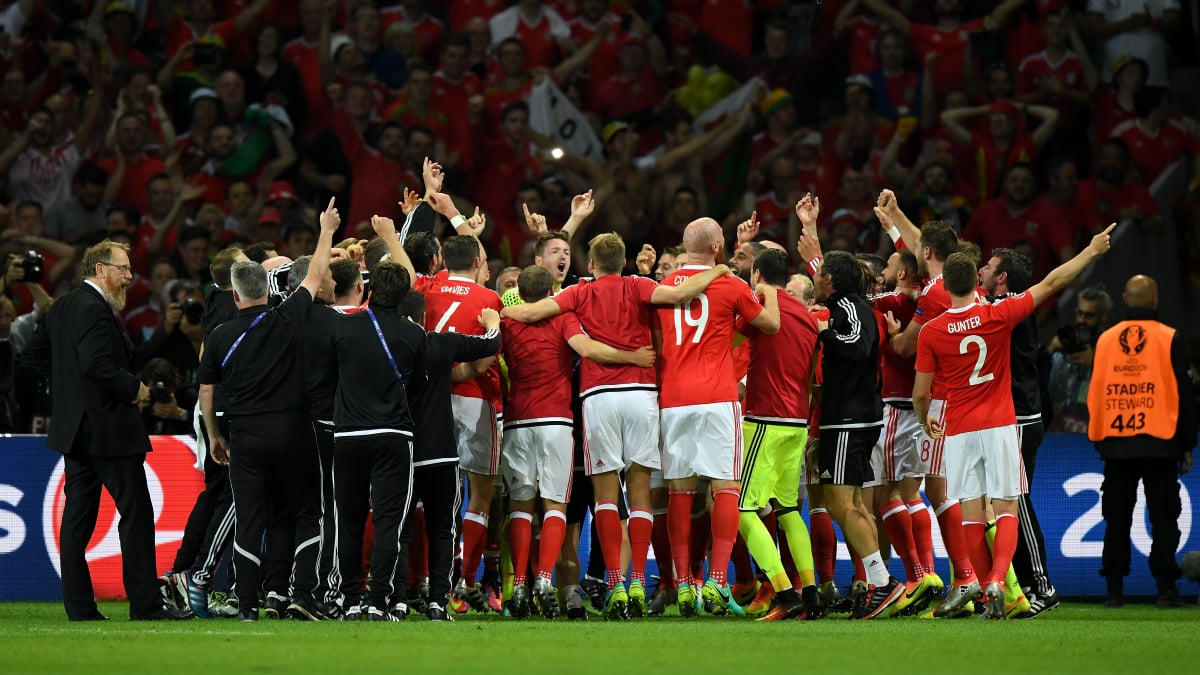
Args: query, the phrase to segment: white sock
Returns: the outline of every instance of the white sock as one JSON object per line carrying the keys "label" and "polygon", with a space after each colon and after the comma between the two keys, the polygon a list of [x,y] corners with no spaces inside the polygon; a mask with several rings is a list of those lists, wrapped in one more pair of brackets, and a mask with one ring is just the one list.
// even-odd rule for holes
{"label": "white sock", "polygon": [[866,572],[868,584],[877,587],[886,586],[890,578],[889,572],[882,558],[880,553],[877,551],[862,558],[863,564]]}

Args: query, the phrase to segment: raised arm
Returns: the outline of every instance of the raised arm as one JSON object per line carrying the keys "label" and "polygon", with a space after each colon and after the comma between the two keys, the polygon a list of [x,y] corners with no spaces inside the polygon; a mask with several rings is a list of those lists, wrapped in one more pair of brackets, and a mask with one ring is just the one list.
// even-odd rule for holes
{"label": "raised arm", "polygon": [[1038,105],[1029,105],[1024,108],[1028,113],[1039,119],[1041,123],[1037,129],[1032,133],[1032,139],[1035,146],[1040,149],[1048,142],[1056,129],[1059,117],[1059,113],[1057,109],[1048,106]]}
{"label": "raised arm", "polygon": [[968,120],[988,112],[988,106],[976,106],[942,111],[940,118],[947,131],[954,140],[961,145],[970,145],[972,141],[972,134],[963,124]]}
{"label": "raised arm", "polygon": [[862,0],[862,4],[875,13],[879,17],[907,35],[911,27],[911,23],[907,17],[903,14],[889,5],[883,0]]}
{"label": "raised arm", "polygon": [[673,305],[680,305],[690,301],[701,293],[714,281],[719,278],[730,274],[730,268],[723,264],[719,264],[699,274],[693,275],[678,286],[672,286],[661,284],[656,287],[651,296],[652,304]]}
{"label": "raised arm", "polygon": [[264,167],[264,171],[272,180],[281,174],[297,161],[298,157],[294,147],[283,126],[278,121],[272,120],[270,124],[270,130],[278,156]]}
{"label": "raised arm", "polygon": [[1088,246],[1074,257],[1053,270],[1040,282],[1031,287],[1028,291],[1032,297],[1035,306],[1039,305],[1047,298],[1051,297],[1066,287],[1095,260],[1108,253],[1111,248],[1111,232],[1116,228],[1117,224],[1113,223],[1102,232],[1094,236]]}
{"label": "raised arm", "polygon": [[545,298],[535,303],[529,303],[505,307],[501,310],[501,317],[514,320],[520,323],[535,323],[559,314],[563,311],[553,298]]}
{"label": "raised arm", "polygon": [[655,351],[650,345],[644,346],[635,351],[618,350],[595,340],[583,334],[573,336],[568,340],[568,344],[579,356],[599,363],[621,365],[632,365],[645,368],[653,366],[655,361]]}
{"label": "raised arm", "polygon": [[883,189],[878,197],[875,212],[885,230],[889,229],[884,219],[899,230],[899,238],[904,242],[904,246],[919,256],[920,246],[920,229],[910,221],[900,208],[894,192],[889,189]]}
{"label": "raised arm", "polygon": [[336,198],[331,198],[326,209],[319,215],[320,232],[307,274],[301,283],[301,287],[306,288],[312,297],[316,298],[321,285],[329,269],[331,250],[333,245],[332,238],[341,223],[340,215],[334,206]]}
{"label": "raised arm", "polygon": [[589,189],[587,192],[575,196],[571,202],[571,215],[563,226],[562,231],[570,241],[578,229],[587,219],[593,212],[595,208],[595,203],[593,197],[593,191]]}
{"label": "raised arm", "polygon": [[763,296],[763,310],[749,323],[764,334],[774,334],[778,332],[781,326],[778,302],[778,288],[765,284],[760,284],[755,288],[755,292]]}
{"label": "raised arm", "polygon": [[377,236],[384,241],[391,259],[405,268],[409,275],[411,283],[415,283],[417,277],[416,271],[399,238],[393,219],[373,214],[371,221],[371,225]]}

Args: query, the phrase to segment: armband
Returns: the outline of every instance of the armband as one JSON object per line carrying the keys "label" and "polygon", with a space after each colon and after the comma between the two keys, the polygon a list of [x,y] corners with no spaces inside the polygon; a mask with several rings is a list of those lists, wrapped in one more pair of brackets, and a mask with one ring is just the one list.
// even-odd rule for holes
{"label": "armband", "polygon": [[464,223],[466,222],[467,218],[460,214],[455,216],[450,219],[450,224],[456,229]]}

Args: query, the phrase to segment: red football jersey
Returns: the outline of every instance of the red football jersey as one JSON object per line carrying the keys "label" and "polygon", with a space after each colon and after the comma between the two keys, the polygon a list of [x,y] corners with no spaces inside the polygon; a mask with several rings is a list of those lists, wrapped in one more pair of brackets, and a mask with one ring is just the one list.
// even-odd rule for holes
{"label": "red football jersey", "polygon": [[[664,408],[725,402],[738,401],[737,381],[733,376],[731,350],[736,318],[741,317],[752,321],[763,309],[746,283],[738,279],[724,277],[715,281],[687,305],[656,307],[655,320],[661,331],[660,370],[661,378],[660,407]],[[679,285],[689,277],[705,271],[707,266],[686,265],[664,280],[664,284]]]}
{"label": "red football jersey", "polygon": [[[892,348],[885,338],[881,348],[882,398],[885,403],[911,403],[915,374],[914,370],[915,356],[901,357]],[[899,290],[877,296],[874,300],[874,310],[883,317],[890,311],[904,330],[913,318],[918,304],[906,293]],[[884,329],[886,336],[886,325]]]}
{"label": "red football jersey", "polygon": [[918,372],[941,374],[946,386],[944,416],[947,436],[1015,424],[1016,420],[1011,388],[1010,345],[1012,328],[1034,311],[1033,295],[1022,293],[992,304],[978,303],[950,309],[924,325],[919,338],[916,368]]}
{"label": "red football jersey", "polygon": [[[426,300],[425,329],[430,332],[457,332],[468,335],[482,335],[485,331],[477,320],[483,309],[490,308],[498,312],[503,308],[498,294],[467,278],[458,276],[447,276],[444,282],[426,285],[422,290]],[[498,363],[494,363],[486,373],[473,379],[453,384],[452,393],[461,396],[490,400],[499,410],[502,405],[500,391],[500,376]]]}
{"label": "red football jersey", "polygon": [[[945,312],[951,305],[951,299],[944,285],[942,277],[940,274],[928,282],[922,290],[911,320],[921,326]],[[939,372],[934,371],[934,377],[932,386],[933,398],[939,400],[944,399],[944,383]]]}
{"label": "red football jersey", "polygon": [[506,424],[519,421],[569,422],[573,419],[571,407],[571,375],[575,354],[566,341],[584,333],[577,318],[573,313],[565,313],[534,324],[523,324],[507,319],[501,325],[503,352],[509,379],[507,404],[505,410]]}
{"label": "red football jersey", "polygon": [[769,423],[804,424],[808,422],[810,411],[810,387],[813,370],[813,359],[817,349],[817,320],[807,307],[787,293],[781,291],[777,293],[780,310],[781,331],[771,336],[758,331],[743,317],[737,321],[737,331],[748,337],[749,361],[747,376],[747,392],[743,407],[745,418]]}
{"label": "red football jersey", "polygon": [[[657,284],[650,279],[632,276],[606,275],[592,281],[584,281],[564,289],[552,298],[564,313],[573,312],[590,338],[616,349],[634,351],[641,347],[652,345],[650,300]],[[580,395],[585,396],[602,391],[623,390],[656,390],[655,371],[653,367],[641,368],[631,365],[603,364],[583,358],[580,368]]]}
{"label": "red football jersey", "polygon": [[984,22],[980,19],[963,24],[956,28],[945,30],[934,25],[911,22],[908,35],[911,47],[919,62],[923,64],[928,54],[938,54],[939,57],[933,68],[933,78],[936,94],[939,100],[949,91],[962,88],[966,85],[963,64],[966,57],[966,47],[970,33],[984,30]]}
{"label": "red football jersey", "polygon": [[1131,159],[1137,170],[1142,183],[1147,186],[1152,185],[1163,171],[1180,159],[1181,153],[1190,158],[1200,153],[1200,140],[1179,119],[1170,119],[1156,132],[1152,133],[1141,125],[1138,120],[1126,121],[1113,129],[1112,135],[1125,142],[1129,149]]}
{"label": "red football jersey", "polygon": [[[1088,93],[1087,83],[1082,62],[1075,53],[1068,51],[1058,63],[1053,63],[1044,49],[1023,59],[1018,68],[1018,91],[1022,93],[1034,92],[1039,89],[1041,81],[1052,76],[1058,78],[1067,89]],[[1047,103],[1060,111],[1059,128],[1067,128],[1081,121],[1082,108],[1061,97]]]}

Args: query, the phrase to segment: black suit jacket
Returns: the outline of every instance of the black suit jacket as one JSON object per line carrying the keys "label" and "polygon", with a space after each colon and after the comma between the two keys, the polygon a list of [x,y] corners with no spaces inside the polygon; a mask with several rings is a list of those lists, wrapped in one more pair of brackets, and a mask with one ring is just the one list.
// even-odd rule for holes
{"label": "black suit jacket", "polygon": [[100,457],[117,457],[147,453],[151,448],[137,407],[133,402],[138,393],[140,381],[133,373],[132,348],[103,295],[85,282],[54,304],[42,329],[29,346],[26,356],[33,365],[44,371],[48,370],[51,381],[52,415],[47,442],[49,448],[64,454],[75,453]]}

